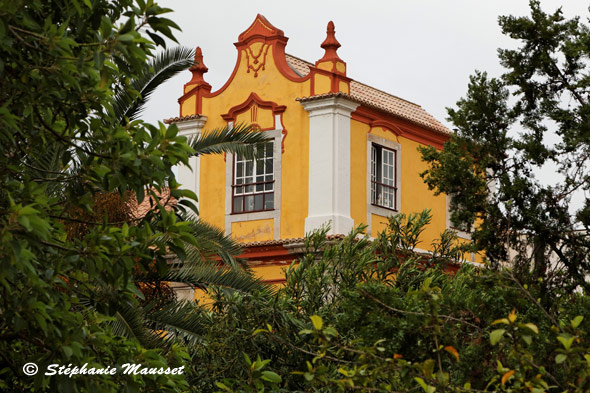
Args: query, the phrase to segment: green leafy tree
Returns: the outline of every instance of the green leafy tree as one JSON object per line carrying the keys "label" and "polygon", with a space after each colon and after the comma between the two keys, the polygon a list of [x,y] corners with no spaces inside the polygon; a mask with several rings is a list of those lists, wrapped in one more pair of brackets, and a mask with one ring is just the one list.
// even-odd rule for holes
{"label": "green leafy tree", "polygon": [[[63,0],[49,1],[0,1],[0,389],[18,391],[178,391],[187,389],[184,375],[97,375],[75,378],[62,375],[50,377],[42,375],[49,364],[103,367],[125,363],[140,363],[149,367],[181,366],[187,359],[187,353],[174,345],[164,358],[160,349],[146,349],[139,337],[130,338],[117,329],[118,311],[137,306],[140,294],[133,275],[157,272],[159,277],[172,279],[175,274],[186,281],[195,281],[186,270],[179,272],[172,270],[167,262],[169,250],[185,250],[186,245],[199,247],[193,227],[179,218],[174,210],[166,209],[160,197],[163,188],[168,188],[172,197],[178,200],[195,198],[192,192],[181,189],[174,176],[173,165],[188,164],[188,158],[196,152],[177,132],[176,126],[149,125],[133,117],[155,83],[162,80],[155,62],[150,70],[160,76],[146,79],[146,66],[165,36],[173,40],[177,26],[162,15],[170,11],[150,1]],[[150,196],[154,202],[149,216],[132,221],[123,207],[130,194],[139,202]],[[40,372],[34,377],[24,376],[23,364],[37,362]],[[119,201],[110,200],[105,207],[105,196],[118,195]],[[137,81],[147,83],[144,90]],[[120,99],[131,93],[131,99]]]}
{"label": "green leafy tree", "polygon": [[[449,118],[456,128],[456,134],[440,152],[432,148],[422,148],[423,158],[431,166],[422,175],[430,188],[453,196],[451,205],[453,221],[458,225],[472,226],[477,219],[472,238],[494,266],[508,262],[514,267],[520,279],[527,282],[543,280],[545,289],[542,298],[547,304],[551,287],[565,286],[571,290],[579,285],[589,291],[588,273],[590,269],[590,199],[586,196],[590,188],[590,101],[590,61],[590,28],[578,18],[565,19],[560,9],[550,14],[544,12],[538,1],[531,1],[531,14],[527,17],[502,16],[498,19],[503,32],[521,45],[517,49],[499,49],[499,58],[506,71],[500,78],[491,78],[483,71],[471,77],[466,97],[458,101],[456,109],[449,109]],[[571,201],[585,195],[584,203],[573,206]],[[554,169],[553,181],[549,174]]]}

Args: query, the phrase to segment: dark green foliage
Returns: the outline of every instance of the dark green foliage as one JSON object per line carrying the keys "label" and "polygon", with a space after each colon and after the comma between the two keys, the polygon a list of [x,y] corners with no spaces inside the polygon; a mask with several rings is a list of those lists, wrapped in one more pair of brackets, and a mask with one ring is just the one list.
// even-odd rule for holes
{"label": "dark green foliage", "polygon": [[[590,319],[587,296],[555,289],[553,307],[545,309],[536,299],[543,289],[539,283],[524,287],[510,270],[499,271],[463,264],[454,275],[449,270],[462,249],[455,246],[457,238],[452,236],[436,254],[417,254],[409,248],[415,246],[415,235],[421,232],[430,220],[430,214],[426,211],[409,217],[401,215],[390,219],[389,228],[374,241],[362,237],[360,227],[341,241],[326,241],[326,231],[320,231],[306,239],[306,252],[297,267],[291,266],[287,273],[287,284],[276,294],[243,295],[218,293],[210,315],[210,323],[199,347],[193,351],[193,384],[199,392],[218,391],[296,391],[307,392],[359,391],[399,392],[414,391],[435,392],[506,391],[516,392],[543,391],[585,391],[590,388],[588,330]],[[265,381],[244,358],[245,353],[249,359],[260,358],[265,369],[281,377],[280,381]],[[572,347],[567,351],[564,344],[572,337]],[[385,265],[392,269],[385,275]]]}
{"label": "dark green foliage", "polygon": [[[520,43],[517,49],[499,49],[499,58],[506,71],[500,78],[491,78],[483,71],[471,77],[466,97],[457,102],[457,108],[447,110],[457,132],[442,152],[431,148],[422,148],[423,158],[431,167],[421,174],[430,188],[452,196],[452,220],[459,225],[472,226],[477,218],[473,239],[494,267],[506,262],[514,267],[519,279],[528,282],[543,280],[542,303],[551,302],[550,288],[564,286],[571,290],[579,286],[589,290],[590,252],[589,222],[590,207],[588,198],[572,207],[572,201],[585,195],[590,188],[589,154],[590,148],[590,80],[588,76],[590,69],[590,30],[581,18],[566,20],[559,9],[551,15],[543,12],[538,1],[531,1],[531,15],[527,17],[499,17],[502,32]],[[551,168],[555,168],[555,174],[551,175]]]}

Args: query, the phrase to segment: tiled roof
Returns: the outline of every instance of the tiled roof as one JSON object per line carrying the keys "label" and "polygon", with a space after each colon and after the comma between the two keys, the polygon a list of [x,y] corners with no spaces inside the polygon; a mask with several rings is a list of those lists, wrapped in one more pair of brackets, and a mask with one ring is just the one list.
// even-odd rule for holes
{"label": "tiled roof", "polygon": [[[129,201],[130,209],[132,214],[135,219],[141,219],[145,217],[149,211],[155,209],[155,202],[154,198],[146,194],[146,196],[142,202],[138,203],[134,193]],[[160,203],[164,206],[167,211],[169,211],[177,204],[177,200],[170,195],[170,189],[167,187],[163,188],[161,193],[154,189],[155,194],[160,198]]]}
{"label": "tiled roof", "polygon": [[[272,245],[285,245],[303,243],[305,240],[304,236],[299,238],[292,238],[272,240],[251,242],[243,243],[239,244],[243,247],[271,246]],[[339,240],[343,239],[346,235],[339,234],[335,235],[329,235],[325,237],[329,241],[335,240]]]}
{"label": "tiled roof", "polygon": [[176,117],[165,119],[164,120],[164,124],[169,124],[181,122],[185,121],[194,120],[200,119],[202,116],[198,114],[194,114],[192,115],[191,115]]}
{"label": "tiled roof", "polygon": [[[339,94],[366,106],[374,108],[429,128],[435,131],[445,134],[451,134],[451,131],[443,125],[431,115],[418,105],[359,82],[352,80],[350,83],[350,94],[339,93],[327,94],[301,98],[300,101],[305,101]],[[288,64],[298,75],[303,76],[308,75],[313,64],[286,53],[286,59]]]}

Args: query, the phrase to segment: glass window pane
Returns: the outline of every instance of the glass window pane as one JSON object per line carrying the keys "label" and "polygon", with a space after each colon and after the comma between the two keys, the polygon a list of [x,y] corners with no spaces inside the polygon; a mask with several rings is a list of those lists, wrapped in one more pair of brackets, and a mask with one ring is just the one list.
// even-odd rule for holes
{"label": "glass window pane", "polygon": [[246,167],[245,174],[248,176],[252,176],[253,174],[253,161],[250,161],[246,162]]}
{"label": "glass window pane", "polygon": [[250,196],[246,196],[245,199],[244,211],[250,211],[254,210],[254,198],[251,194]]}
{"label": "glass window pane", "polygon": [[254,210],[262,210],[263,208],[263,194],[256,194],[254,197]]}
{"label": "glass window pane", "polygon": [[264,187],[264,184],[262,183],[255,185],[256,192],[262,192]]}
{"label": "glass window pane", "polygon": [[268,174],[273,174],[273,161],[272,159],[268,159],[266,160],[266,164],[265,173]]}
{"label": "glass window pane", "polygon": [[234,194],[235,193],[237,195],[239,195],[243,193],[243,187],[235,187],[234,191],[235,190]]}
{"label": "glass window pane", "polygon": [[265,183],[265,191],[268,191],[273,190],[273,183]]}
{"label": "glass window pane", "polygon": [[233,211],[234,213],[238,213],[242,212],[242,209],[243,197],[235,197],[233,200]]}
{"label": "glass window pane", "polygon": [[263,174],[264,168],[264,160],[257,160],[256,163],[256,174],[258,175]]}
{"label": "glass window pane", "polygon": [[265,195],[265,204],[264,209],[266,210],[270,210],[274,209],[274,193],[269,193]]}
{"label": "glass window pane", "polygon": [[242,177],[243,175],[243,164],[242,162],[238,162],[236,168],[236,177]]}

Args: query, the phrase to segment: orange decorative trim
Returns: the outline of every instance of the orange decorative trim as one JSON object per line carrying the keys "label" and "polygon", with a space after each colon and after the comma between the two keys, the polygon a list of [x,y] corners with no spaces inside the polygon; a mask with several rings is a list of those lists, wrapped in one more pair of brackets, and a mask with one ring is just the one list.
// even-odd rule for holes
{"label": "orange decorative trim", "polygon": [[257,14],[257,15],[254,21],[250,26],[250,27],[240,34],[238,38],[239,42],[244,42],[249,39],[253,37],[260,36],[266,37],[279,36],[284,36],[283,31],[279,29],[274,26],[261,14]]}
{"label": "orange decorative trim", "polygon": [[204,73],[208,72],[208,68],[205,65],[203,61],[203,56],[201,48],[197,47],[195,51],[194,64],[188,69],[192,72],[193,76],[191,80],[184,86],[195,84],[204,84],[206,83],[203,77]]}
{"label": "orange decorative trim", "polygon": [[384,128],[392,132],[396,135],[398,136],[403,134],[403,133],[402,129],[398,126],[394,124],[389,121],[383,120],[378,119],[371,122],[371,128],[369,131],[370,134],[372,132],[373,128],[378,127]]}
{"label": "orange decorative trim", "polygon": [[271,101],[265,101],[260,98],[256,93],[252,92],[248,98],[241,104],[234,106],[225,114],[220,115],[224,120],[229,121],[235,121],[237,115],[244,112],[250,108],[253,104],[259,107],[272,110],[274,116],[276,114],[282,113],[286,110],[286,106],[277,104]]}
{"label": "orange decorative trim", "polygon": [[430,145],[438,149],[442,149],[444,143],[450,139],[450,136],[444,135],[417,124],[411,122],[377,110],[360,105],[351,115],[351,119],[367,124],[372,127],[382,127],[387,129],[396,135],[406,138],[425,145]]}
{"label": "orange decorative trim", "polygon": [[317,65],[322,62],[330,61],[335,62],[340,62],[344,63],[337,54],[337,50],[341,45],[337,40],[335,36],[335,29],[333,21],[330,21],[327,26],[327,36],[321,45],[325,52],[323,57],[315,63],[317,67]]}
{"label": "orange decorative trim", "polygon": [[[247,73],[250,73],[250,70],[254,71],[254,77],[258,77],[258,70],[265,70],[266,56],[270,45],[264,43],[259,50],[258,54],[254,54],[251,48],[251,46],[247,47],[245,51],[246,55],[247,63]],[[259,60],[262,54],[262,61]]]}

